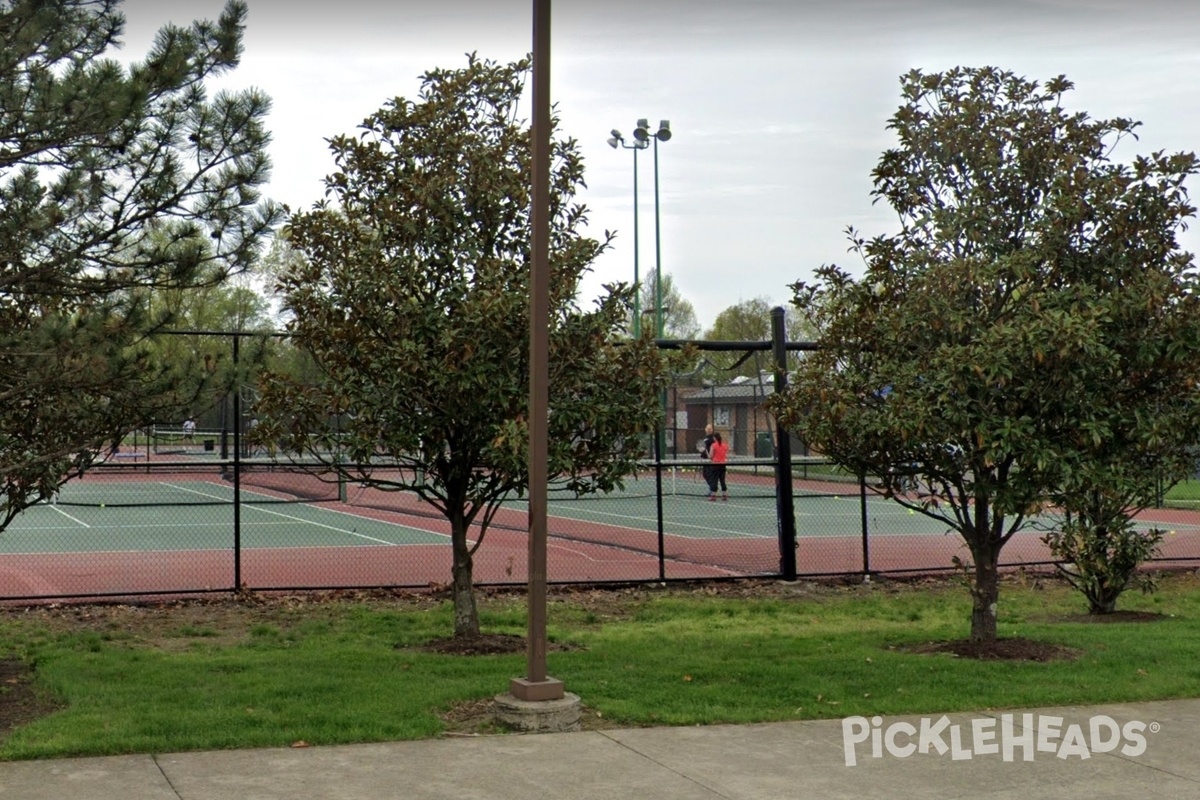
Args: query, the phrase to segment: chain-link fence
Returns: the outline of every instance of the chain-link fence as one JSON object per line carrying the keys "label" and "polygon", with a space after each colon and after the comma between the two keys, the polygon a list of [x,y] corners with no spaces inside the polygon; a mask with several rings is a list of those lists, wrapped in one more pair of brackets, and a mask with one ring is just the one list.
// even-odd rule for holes
{"label": "chain-link fence", "polygon": [[[255,423],[256,369],[270,348],[270,338],[202,334],[186,347],[226,346],[208,362],[228,364],[231,392],[214,388],[185,419],[165,420],[130,435],[100,462],[68,482],[54,499],[24,511],[0,537],[0,600],[180,594],[256,590],[416,587],[447,584],[451,578],[450,526],[445,517],[413,491],[389,491],[339,475],[327,462],[294,460],[248,435]],[[715,579],[748,576],[855,576],[943,571],[970,559],[960,537],[945,524],[874,493],[872,478],[847,473],[778,430],[762,404],[776,390],[774,364],[803,350],[804,345],[694,342],[699,358],[692,373],[677,375],[663,396],[663,426],[649,444],[654,455],[614,493],[579,496],[552,486],[548,511],[548,579],[554,583],[630,582]],[[524,499],[512,496],[498,509],[474,557],[474,578],[480,585],[526,583],[528,510]],[[1168,530],[1159,561],[1176,564],[1200,562],[1200,503],[1169,502],[1139,515],[1138,525]],[[1002,553],[1002,565],[1053,566],[1036,526],[1013,537]],[[712,463],[700,454],[710,428],[730,446],[722,483],[712,486]],[[376,478],[400,466],[376,464]],[[468,538],[479,541],[477,525]]]}

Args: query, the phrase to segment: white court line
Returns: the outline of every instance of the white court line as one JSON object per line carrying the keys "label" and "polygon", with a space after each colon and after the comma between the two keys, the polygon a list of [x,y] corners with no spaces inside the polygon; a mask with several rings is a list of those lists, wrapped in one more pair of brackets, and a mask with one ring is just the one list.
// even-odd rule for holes
{"label": "white court line", "polygon": [[[293,521],[318,527],[381,544],[392,546],[399,546],[399,543],[389,541],[357,533],[357,532],[304,519],[268,509],[261,508],[253,505],[245,505],[244,507],[263,513],[269,514]],[[188,487],[179,486],[164,482],[159,483],[170,488],[192,493],[212,499],[223,500],[228,499],[216,495],[210,494]]]}
{"label": "white court line", "polygon": [[62,510],[55,505],[52,505],[51,508],[84,528],[90,528],[92,527]]}
{"label": "white court line", "polygon": [[381,544],[392,546],[398,546],[398,543],[358,533],[353,531],[303,519],[268,509],[254,507],[253,505],[247,507],[260,512],[276,516],[290,520],[345,534]]}
{"label": "white court line", "polygon": [[[223,522],[178,522],[98,525],[86,526],[94,530],[100,531],[148,529],[153,530],[179,528],[191,530],[207,528],[222,530],[229,530],[231,525],[227,520]],[[45,532],[70,532],[75,530],[74,526],[56,525],[38,525],[30,526],[11,527],[5,530],[12,533]],[[286,525],[290,523],[282,521],[264,520],[244,523],[256,528]],[[419,529],[409,529],[415,532],[424,532]]]}
{"label": "white court line", "polygon": [[[775,536],[774,532],[767,534],[757,534],[699,525],[684,523],[671,521],[671,528],[689,528],[707,533],[724,534],[737,537],[761,539]],[[657,518],[637,515],[621,514],[596,510],[588,510],[584,513],[649,524],[657,524]],[[578,517],[557,513],[554,517],[567,521],[580,522],[620,527],[613,523],[607,523],[587,517]],[[656,534],[658,530],[648,528],[643,530],[639,528],[643,533]],[[524,499],[515,502],[528,503]],[[671,533],[667,535],[681,535]],[[725,503],[726,508],[730,507]]]}
{"label": "white court line", "polygon": [[[365,516],[361,514],[309,503],[300,503],[306,507],[322,512],[352,517],[357,520],[367,519],[385,525],[419,533],[432,535],[448,539],[452,539],[452,535],[415,526],[402,524]],[[400,515],[417,516],[416,512],[400,510],[390,510],[383,509],[383,513]],[[270,499],[278,499],[271,496],[257,492],[247,492],[243,489],[243,494],[249,494]],[[188,491],[197,491],[184,487],[177,487],[167,483],[159,482],[163,485]],[[473,544],[475,540],[468,538],[466,543]],[[228,498],[212,497],[216,499],[226,500]],[[256,507],[251,504],[243,504],[249,507]]]}
{"label": "white court line", "polygon": [[[319,506],[306,503],[305,506],[322,512],[347,516],[357,519],[367,519],[391,526],[450,539],[451,535],[414,526],[391,522],[370,517],[365,517],[361,514],[323,506]],[[384,513],[413,516],[420,516],[416,512],[399,510],[378,509]],[[466,543],[471,544],[476,540],[468,538]]]}
{"label": "white court line", "polygon": [[[563,545],[550,542],[547,548],[561,550],[588,561],[599,564],[642,564],[651,559],[657,560],[657,556],[648,554],[636,553],[636,557],[630,557],[619,559],[608,559],[594,558],[586,553]],[[617,545],[598,543],[589,543],[607,549],[611,549],[634,556],[635,552],[624,549]],[[702,565],[731,576],[741,575],[739,572],[714,565]],[[673,563],[678,563],[676,559],[667,559]]]}
{"label": "white court line", "polygon": [[[228,547],[217,547],[203,548],[189,547],[185,548],[147,550],[142,548],[119,550],[110,549],[106,550],[0,551],[0,556],[18,555],[23,556],[102,555],[143,555],[149,553],[168,553],[172,554],[189,553],[201,554],[214,553],[228,554]],[[304,552],[322,549],[343,550],[347,545],[286,545],[267,547],[243,548],[244,552],[262,553],[292,550]],[[353,546],[358,550],[364,550],[369,547],[395,546],[400,547],[437,546],[430,543],[400,544],[385,542],[381,544],[361,545]]]}
{"label": "white court line", "polygon": [[[689,529],[700,532],[715,534],[724,534],[734,537],[761,539],[777,537],[777,532],[773,530],[762,533],[750,533],[690,523],[671,521],[670,526],[675,529]],[[649,524],[656,524],[656,517],[615,513],[589,509],[583,513]],[[803,517],[822,519],[844,517],[857,519],[861,514],[857,509],[849,512],[827,513],[796,512],[797,521]],[[732,502],[718,502],[714,504],[713,509],[744,508],[762,512],[758,516],[767,516],[766,512],[758,506],[747,506]],[[596,524],[614,524],[580,516],[569,516],[559,513],[557,518],[580,522],[590,522]],[[891,511],[894,503],[888,500],[868,498],[868,503]],[[803,538],[848,538],[861,535],[860,534],[835,534],[808,536]],[[907,510],[898,505],[894,516],[908,516]],[[890,515],[873,511],[868,513],[875,517],[885,517]],[[939,535],[937,534],[906,534],[893,535]],[[516,502],[528,503],[524,499]],[[668,535],[687,535],[677,533]],[[769,516],[774,519],[773,511]],[[654,529],[646,532],[655,533]],[[799,531],[797,536],[804,536]],[[850,498],[856,502],[858,498]]]}

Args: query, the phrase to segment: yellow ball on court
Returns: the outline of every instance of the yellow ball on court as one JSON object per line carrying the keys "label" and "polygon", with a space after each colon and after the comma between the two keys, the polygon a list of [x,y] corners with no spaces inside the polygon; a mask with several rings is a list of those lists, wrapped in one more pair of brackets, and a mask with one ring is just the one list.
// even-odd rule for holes
{"label": "yellow ball on court", "polygon": [[100,503],[99,506],[100,508],[104,508],[105,506],[105,504],[104,503]]}

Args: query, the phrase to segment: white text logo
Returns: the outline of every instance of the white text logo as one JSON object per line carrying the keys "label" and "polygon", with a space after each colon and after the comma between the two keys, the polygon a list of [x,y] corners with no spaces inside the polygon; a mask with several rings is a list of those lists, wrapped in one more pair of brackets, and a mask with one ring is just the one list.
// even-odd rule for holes
{"label": "white text logo", "polygon": [[843,741],[846,766],[855,766],[868,750],[872,758],[883,758],[885,754],[898,758],[906,758],[915,754],[949,755],[952,760],[967,760],[977,756],[1000,756],[1004,762],[1034,761],[1036,753],[1052,754],[1061,759],[1073,758],[1088,759],[1094,754],[1117,752],[1127,757],[1137,757],[1145,752],[1147,744],[1146,733],[1158,733],[1159,724],[1131,721],[1121,725],[1106,715],[1093,716],[1085,723],[1064,725],[1064,717],[1023,713],[1017,721],[1012,714],[1004,714],[998,719],[988,717],[973,719],[967,724],[952,723],[948,716],[920,719],[918,725],[902,721],[885,725],[882,717],[849,717],[842,720]]}

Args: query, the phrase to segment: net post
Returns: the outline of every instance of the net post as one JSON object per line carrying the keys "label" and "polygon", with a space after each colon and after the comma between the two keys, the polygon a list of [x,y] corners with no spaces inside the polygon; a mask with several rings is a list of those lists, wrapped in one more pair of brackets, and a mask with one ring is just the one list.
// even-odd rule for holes
{"label": "net post", "polygon": [[335,473],[337,484],[337,493],[339,502],[346,504],[348,496],[346,476],[342,465],[344,461],[342,454],[341,412],[340,408],[335,418],[336,431],[333,456]]}

